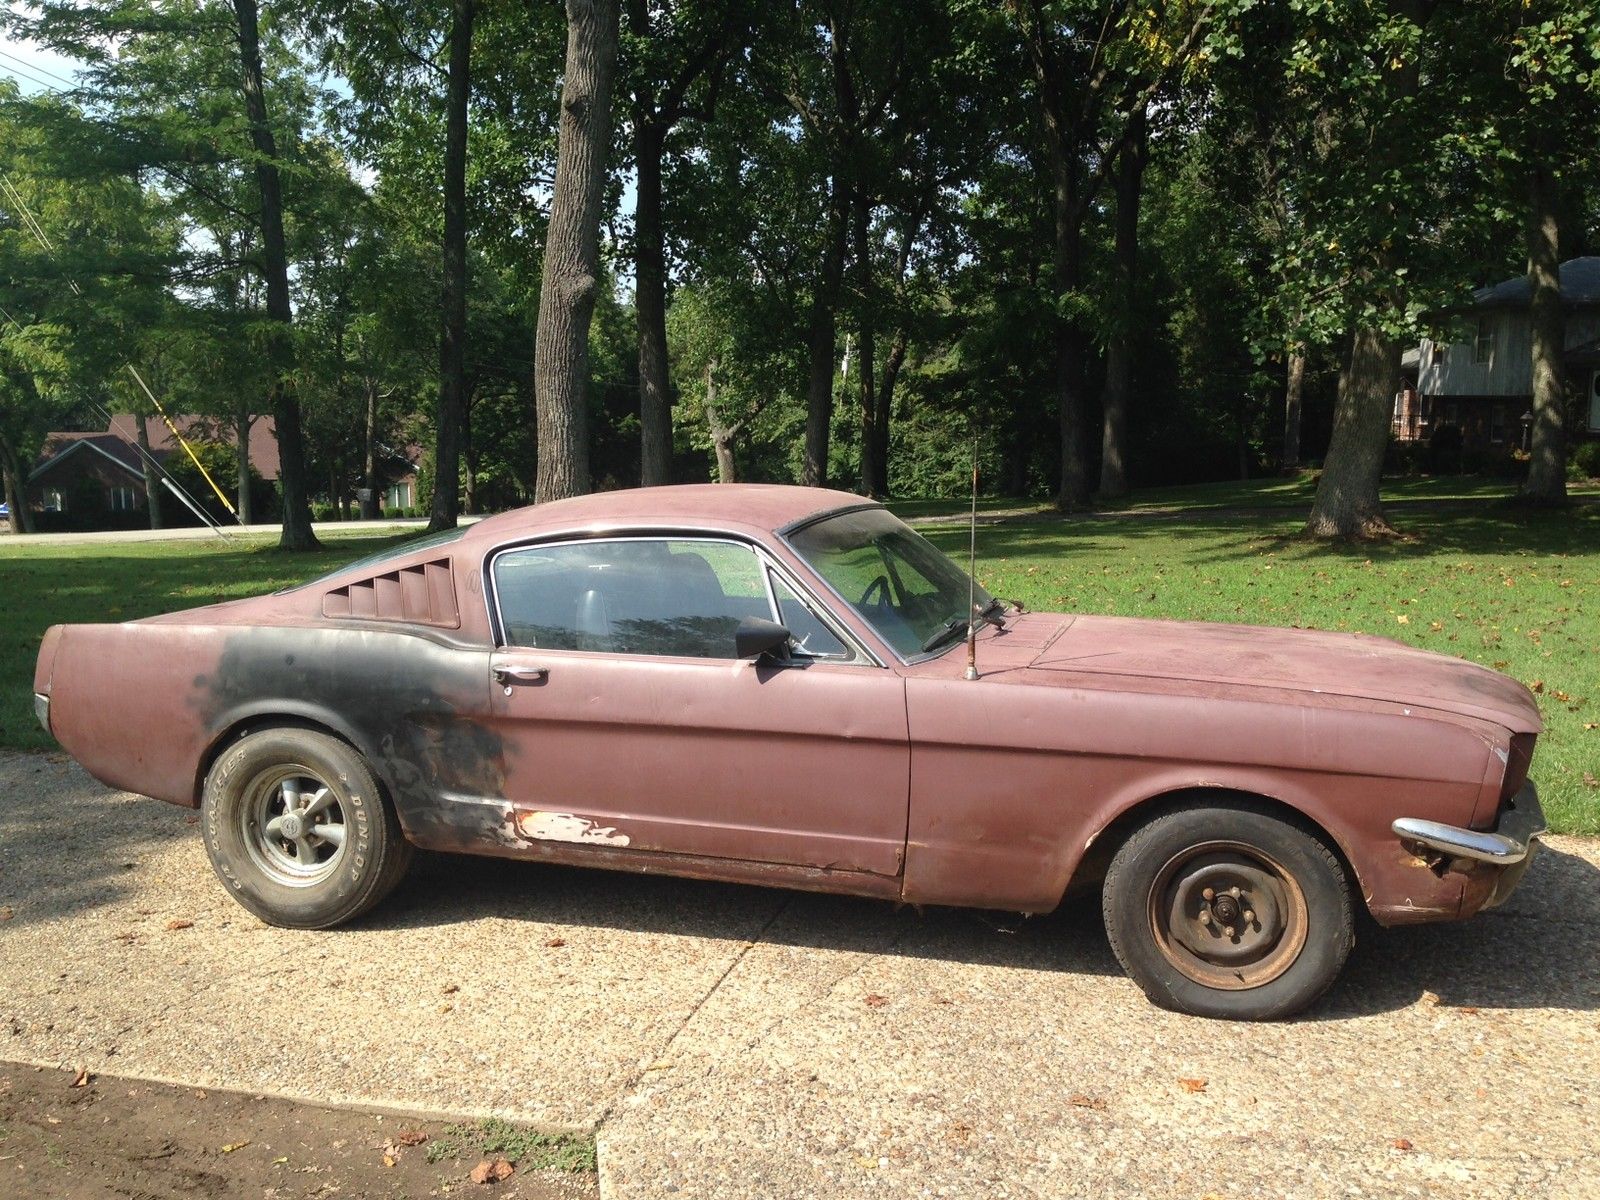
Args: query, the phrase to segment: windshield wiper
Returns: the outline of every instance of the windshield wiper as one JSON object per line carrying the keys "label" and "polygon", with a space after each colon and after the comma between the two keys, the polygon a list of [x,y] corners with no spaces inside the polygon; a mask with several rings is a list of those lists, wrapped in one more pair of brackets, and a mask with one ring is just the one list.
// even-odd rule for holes
{"label": "windshield wiper", "polygon": [[969,621],[963,616],[959,614],[950,618],[923,642],[921,648],[923,652],[931,652],[952,638],[953,634],[957,638],[966,636]]}
{"label": "windshield wiper", "polygon": [[1006,603],[998,598],[992,598],[977,615],[978,619],[985,621],[997,628],[1004,628]]}

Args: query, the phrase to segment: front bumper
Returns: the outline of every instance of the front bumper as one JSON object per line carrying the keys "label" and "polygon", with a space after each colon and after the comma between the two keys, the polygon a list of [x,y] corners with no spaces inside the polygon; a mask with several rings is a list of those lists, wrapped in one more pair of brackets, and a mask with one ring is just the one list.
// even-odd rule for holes
{"label": "front bumper", "polygon": [[51,732],[49,712],[50,702],[48,695],[35,693],[33,698],[35,715],[47,734]]}
{"label": "front bumper", "polygon": [[1421,819],[1403,818],[1395,820],[1390,827],[1405,846],[1429,861],[1438,872],[1458,871],[1486,887],[1471,889],[1482,893],[1482,900],[1472,908],[1490,908],[1504,901],[1517,886],[1537,852],[1539,839],[1549,830],[1531,780],[1503,807],[1494,831],[1478,831]]}

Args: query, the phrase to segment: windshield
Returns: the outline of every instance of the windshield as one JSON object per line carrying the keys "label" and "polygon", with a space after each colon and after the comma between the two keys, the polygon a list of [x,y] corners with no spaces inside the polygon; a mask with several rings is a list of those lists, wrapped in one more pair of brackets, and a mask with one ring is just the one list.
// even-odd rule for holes
{"label": "windshield", "polygon": [[[969,576],[959,566],[884,508],[870,508],[839,514],[808,525],[788,538],[792,547],[901,657],[910,658],[954,644],[966,631],[969,608]],[[989,606],[992,598],[982,587],[972,587],[972,601],[981,611]]]}

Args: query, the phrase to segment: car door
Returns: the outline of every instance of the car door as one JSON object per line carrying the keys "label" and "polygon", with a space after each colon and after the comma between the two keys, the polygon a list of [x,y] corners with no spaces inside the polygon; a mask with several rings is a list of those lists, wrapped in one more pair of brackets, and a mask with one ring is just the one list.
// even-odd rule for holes
{"label": "car door", "polygon": [[[524,838],[888,875],[901,870],[907,823],[909,747],[903,680],[855,647],[752,544],[716,538],[610,537],[512,548],[493,556],[491,570],[501,643],[492,657],[492,717],[504,743],[506,790]],[[734,654],[734,631],[743,617],[787,619],[801,645],[790,662],[740,661]]]}

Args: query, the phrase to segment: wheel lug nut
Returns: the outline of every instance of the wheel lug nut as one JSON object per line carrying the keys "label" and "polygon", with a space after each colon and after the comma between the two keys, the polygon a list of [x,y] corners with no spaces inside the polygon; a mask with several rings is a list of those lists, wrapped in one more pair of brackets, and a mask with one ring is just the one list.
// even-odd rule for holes
{"label": "wheel lug nut", "polygon": [[1212,922],[1212,917],[1210,911],[1206,909],[1202,909],[1199,914],[1199,920],[1202,925],[1210,925]]}
{"label": "wheel lug nut", "polygon": [[1241,889],[1237,886],[1229,888],[1229,894],[1236,899],[1240,898],[1242,894]]}
{"label": "wheel lug nut", "polygon": [[1215,892],[1214,889],[1208,887],[1203,889],[1202,896],[1207,902],[1214,900],[1215,896]]}
{"label": "wheel lug nut", "polygon": [[1255,913],[1251,910],[1246,909],[1243,914],[1244,921],[1248,924],[1253,924],[1256,919]]}
{"label": "wheel lug nut", "polygon": [[1225,936],[1231,938],[1235,936],[1235,929],[1232,925],[1224,927],[1223,932]]}

